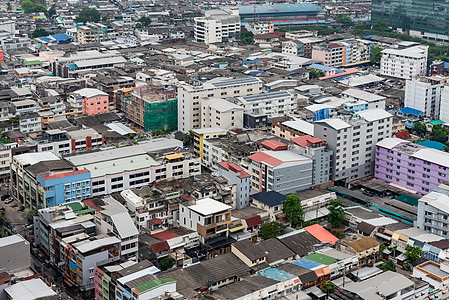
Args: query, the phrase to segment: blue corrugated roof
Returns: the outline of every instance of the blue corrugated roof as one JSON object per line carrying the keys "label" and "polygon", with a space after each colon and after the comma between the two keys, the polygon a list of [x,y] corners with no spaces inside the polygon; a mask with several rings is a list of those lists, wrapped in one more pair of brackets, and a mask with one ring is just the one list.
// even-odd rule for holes
{"label": "blue corrugated roof", "polygon": [[252,60],[247,60],[243,62],[245,63],[249,63],[258,62],[262,60],[260,59],[256,59]]}
{"label": "blue corrugated roof", "polygon": [[72,69],[77,69],[78,68],[77,65],[73,64],[69,64],[68,67]]}
{"label": "blue corrugated roof", "polygon": [[427,140],[426,141],[418,142],[417,144],[422,146],[439,150],[443,150],[445,146],[445,144],[439,142]]}
{"label": "blue corrugated roof", "polygon": [[53,41],[53,40],[47,37],[43,37],[39,38],[40,40],[46,43],[49,43]]}
{"label": "blue corrugated roof", "polygon": [[59,42],[60,41],[64,41],[72,39],[71,37],[66,34],[62,33],[61,34],[57,34],[51,35],[52,38]]}
{"label": "blue corrugated roof", "polygon": [[314,63],[309,66],[309,68],[311,68],[324,71],[329,71],[333,69],[332,67],[327,66],[319,64]]}
{"label": "blue corrugated roof", "polygon": [[362,37],[364,38],[370,38],[375,36],[377,35],[368,35],[366,36]]}
{"label": "blue corrugated roof", "polygon": [[301,259],[299,260],[291,263],[296,265],[310,270],[318,267],[322,265],[322,264],[306,259]]}
{"label": "blue corrugated roof", "polygon": [[336,73],[344,73],[345,71],[346,70],[338,69],[337,68]]}
{"label": "blue corrugated roof", "polygon": [[448,62],[444,62],[444,68],[449,68],[449,63]]}
{"label": "blue corrugated roof", "polygon": [[404,114],[410,114],[418,116],[423,113],[422,112],[422,111],[409,107],[402,107],[404,108],[400,108],[400,111]]}
{"label": "blue corrugated roof", "polygon": [[269,268],[262,271],[259,271],[258,273],[263,276],[277,281],[283,281],[296,277],[296,276],[282,270],[281,270],[274,268]]}
{"label": "blue corrugated roof", "polygon": [[316,5],[309,3],[302,4],[285,4],[269,5],[243,6],[239,6],[239,15],[246,14],[252,15],[255,14],[270,13],[274,14],[279,13],[304,12],[311,12],[309,11],[324,13],[324,10],[320,7]]}
{"label": "blue corrugated roof", "polygon": [[255,76],[257,76],[255,75],[266,73],[265,71],[256,71],[258,72],[254,72],[250,75]]}

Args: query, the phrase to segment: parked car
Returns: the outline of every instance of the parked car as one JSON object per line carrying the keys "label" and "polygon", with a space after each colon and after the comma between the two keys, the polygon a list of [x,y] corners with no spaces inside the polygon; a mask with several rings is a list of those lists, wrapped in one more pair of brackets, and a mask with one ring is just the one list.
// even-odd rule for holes
{"label": "parked car", "polygon": [[9,197],[11,198],[9,198],[5,200],[5,204],[9,204],[9,203],[13,202],[13,198]]}
{"label": "parked car", "polygon": [[5,194],[1,196],[1,200],[4,201],[12,197],[8,194]]}

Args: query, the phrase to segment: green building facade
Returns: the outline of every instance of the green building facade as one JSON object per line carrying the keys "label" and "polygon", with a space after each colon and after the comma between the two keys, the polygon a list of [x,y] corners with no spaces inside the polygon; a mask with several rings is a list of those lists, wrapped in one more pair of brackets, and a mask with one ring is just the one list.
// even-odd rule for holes
{"label": "green building facade", "polygon": [[394,29],[401,29],[409,35],[416,36],[438,41],[449,41],[449,1],[445,0],[383,0],[372,0],[372,14],[371,18],[373,23],[379,20],[383,20],[386,24]]}
{"label": "green building facade", "polygon": [[159,129],[166,129],[170,131],[176,130],[178,125],[178,115],[177,98],[165,101],[157,102],[145,102],[144,123],[144,131],[147,132],[153,131]]}

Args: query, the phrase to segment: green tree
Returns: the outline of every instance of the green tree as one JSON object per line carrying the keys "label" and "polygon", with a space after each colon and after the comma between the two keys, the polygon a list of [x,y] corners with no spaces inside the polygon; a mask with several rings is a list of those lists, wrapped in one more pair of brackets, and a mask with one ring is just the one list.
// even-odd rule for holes
{"label": "green tree", "polygon": [[168,256],[163,258],[159,261],[160,267],[161,265],[162,270],[166,270],[172,268],[175,263],[174,259]]}
{"label": "green tree", "polygon": [[11,11],[12,9],[11,3],[9,1],[7,4],[7,11]]}
{"label": "green tree", "polygon": [[249,31],[246,31],[241,33],[241,38],[239,42],[243,44],[247,44],[248,45],[254,44],[254,35],[253,33]]}
{"label": "green tree", "polygon": [[30,0],[26,0],[21,2],[21,6],[25,13],[29,13],[44,12],[46,11],[46,8],[42,3],[38,2],[34,2]]}
{"label": "green tree", "polygon": [[432,127],[432,131],[430,133],[430,139],[434,141],[440,142],[442,143],[447,142],[447,134],[445,130],[443,129],[441,125],[435,125]]}
{"label": "green tree", "polygon": [[301,201],[298,196],[292,194],[288,196],[286,200],[283,204],[283,209],[286,215],[292,224],[293,228],[294,227],[301,225],[303,221],[304,213],[302,208]]}
{"label": "green tree", "polygon": [[336,22],[342,25],[349,26],[354,24],[354,23],[351,18],[347,15],[344,14],[340,14],[336,16]]}
{"label": "green tree", "polygon": [[150,25],[152,21],[151,18],[147,17],[141,17],[141,18],[137,20],[137,22],[136,27],[139,28],[146,27]]}
{"label": "green tree", "polygon": [[56,15],[56,8],[55,4],[53,4],[48,11],[48,13],[47,11],[49,17],[51,18]]}
{"label": "green tree", "polygon": [[268,240],[268,239],[276,237],[282,234],[285,227],[284,225],[278,222],[272,222],[268,223],[265,223],[260,229],[258,233],[259,237],[260,237],[264,240]]}
{"label": "green tree", "polygon": [[101,19],[101,15],[99,11],[95,8],[84,7],[80,12],[78,16],[76,17],[75,21],[78,23],[95,22],[99,22]]}
{"label": "green tree", "polygon": [[382,50],[383,50],[380,46],[376,45],[374,45],[371,50],[370,61],[373,62],[379,63],[381,60],[382,54]]}
{"label": "green tree", "polygon": [[33,209],[30,209],[27,214],[26,216],[27,220],[29,223],[33,222],[33,217],[37,215],[37,211]]}
{"label": "green tree", "polygon": [[354,29],[355,32],[358,31],[367,29],[366,28],[366,24],[362,22],[360,23],[355,24]]}
{"label": "green tree", "polygon": [[325,74],[322,70],[318,70],[313,68],[309,68],[309,78],[317,78],[324,77],[325,75]]}
{"label": "green tree", "polygon": [[321,287],[321,291],[326,294],[328,295],[334,293],[336,288],[335,284],[329,281],[326,281],[322,283]]}
{"label": "green tree", "polygon": [[381,20],[377,20],[372,26],[372,30],[383,32],[390,32],[393,30],[384,22],[386,21]]}
{"label": "green tree", "polygon": [[332,228],[336,228],[340,227],[343,223],[344,222],[345,212],[341,205],[331,205],[331,204],[327,206],[329,213],[327,217],[327,221],[331,224]]}
{"label": "green tree", "polygon": [[421,248],[416,246],[416,247],[410,246],[412,245],[407,245],[405,249],[404,256],[405,258],[409,260],[412,265],[413,266],[414,266],[422,259],[423,255]]}
{"label": "green tree", "polygon": [[388,260],[386,261],[381,265],[378,267],[384,271],[389,271],[396,272],[396,267],[395,263],[391,260]]}
{"label": "green tree", "polygon": [[32,38],[35,38],[48,36],[52,34],[52,33],[42,28],[36,28],[32,33]]}
{"label": "green tree", "polygon": [[415,123],[411,130],[419,136],[421,136],[427,132],[427,129],[425,125],[419,122],[418,122],[416,123]]}

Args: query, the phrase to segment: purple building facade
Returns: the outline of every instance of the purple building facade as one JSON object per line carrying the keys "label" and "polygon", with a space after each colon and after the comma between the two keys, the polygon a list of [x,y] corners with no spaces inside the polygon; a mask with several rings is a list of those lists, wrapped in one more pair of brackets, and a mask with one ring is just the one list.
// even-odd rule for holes
{"label": "purple building facade", "polygon": [[399,186],[416,192],[422,195],[427,194],[435,189],[438,185],[444,181],[449,181],[449,153],[434,149],[425,147],[408,141],[396,138],[388,138],[381,141],[376,144],[375,168],[375,178],[384,182]]}

